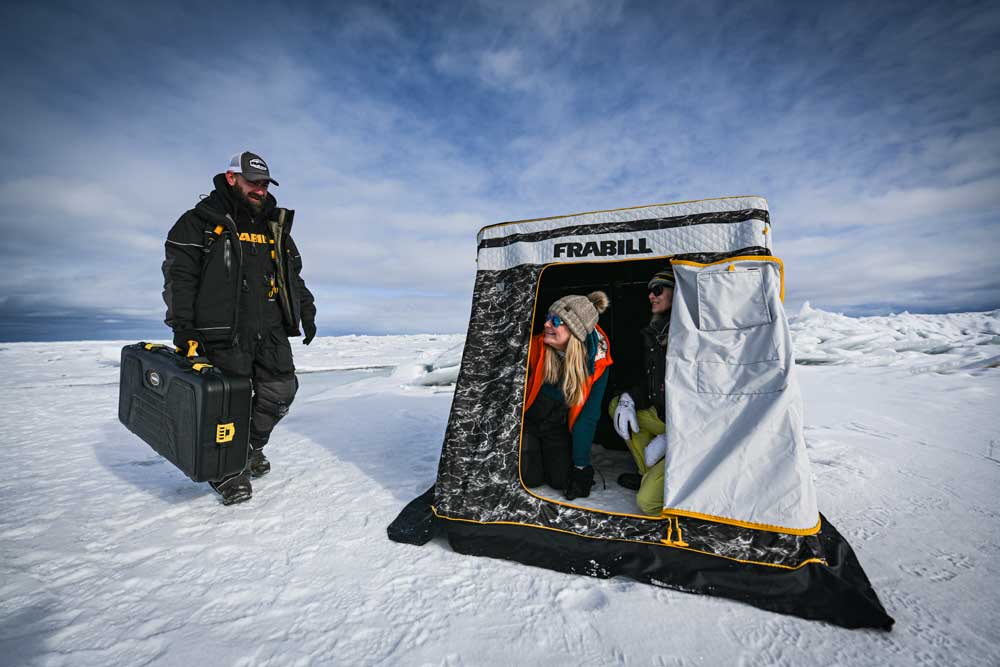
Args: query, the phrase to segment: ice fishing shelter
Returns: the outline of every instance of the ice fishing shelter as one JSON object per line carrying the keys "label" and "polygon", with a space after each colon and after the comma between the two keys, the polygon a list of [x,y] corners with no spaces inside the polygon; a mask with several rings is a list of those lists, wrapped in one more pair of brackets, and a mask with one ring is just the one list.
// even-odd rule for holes
{"label": "ice fishing shelter", "polygon": [[[651,584],[737,599],[770,610],[852,627],[891,628],[893,621],[884,610],[849,545],[818,511],[802,429],[802,412],[788,323],[783,308],[784,272],[781,260],[771,254],[771,222],[765,198],[744,196],[612,210],[487,226],[479,232],[476,281],[466,343],[434,487],[406,507],[389,529],[391,539],[420,544],[441,530],[455,551],[601,577],[624,575]],[[676,277],[667,356],[667,449],[663,509],[659,516],[645,516],[636,507],[615,511],[590,508],[586,498],[568,502],[560,494],[525,488],[520,478],[519,461],[529,342],[551,303],[561,295],[601,289],[611,295],[611,306],[600,318],[615,360],[605,401],[624,387],[624,370],[639,359],[635,333],[648,319],[645,282],[670,261]],[[605,424],[596,440],[613,446],[620,442]]]}

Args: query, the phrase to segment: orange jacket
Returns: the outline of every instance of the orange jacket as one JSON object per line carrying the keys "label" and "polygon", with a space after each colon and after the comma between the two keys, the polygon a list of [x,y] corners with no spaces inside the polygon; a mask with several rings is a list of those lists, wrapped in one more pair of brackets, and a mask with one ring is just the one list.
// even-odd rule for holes
{"label": "orange jacket", "polygon": [[[584,391],[583,401],[569,408],[568,421],[568,427],[571,431],[590,394],[593,385],[613,362],[610,353],[610,346],[608,337],[600,327],[596,326],[599,337],[597,354],[594,363],[594,373],[588,376]],[[527,398],[525,405],[525,412],[532,405],[544,381],[544,348],[543,335],[539,334],[532,337],[529,348],[528,369],[529,367]]]}

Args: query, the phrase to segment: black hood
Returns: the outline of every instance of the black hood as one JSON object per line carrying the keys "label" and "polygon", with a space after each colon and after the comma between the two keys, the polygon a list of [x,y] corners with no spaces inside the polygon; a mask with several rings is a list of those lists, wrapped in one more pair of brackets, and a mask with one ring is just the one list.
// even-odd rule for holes
{"label": "black hood", "polygon": [[[213,179],[214,191],[196,204],[195,209],[202,216],[210,219],[223,218],[229,213],[235,219],[240,210],[251,216],[255,214],[243,202],[238,199],[227,182],[224,173],[219,173]],[[260,214],[265,219],[269,219],[277,205],[276,199],[268,192]]]}

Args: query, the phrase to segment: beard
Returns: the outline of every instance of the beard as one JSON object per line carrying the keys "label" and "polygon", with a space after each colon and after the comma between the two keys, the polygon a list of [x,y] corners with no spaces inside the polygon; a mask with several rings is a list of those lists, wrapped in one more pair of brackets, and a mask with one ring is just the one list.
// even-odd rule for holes
{"label": "beard", "polygon": [[255,213],[259,213],[262,209],[266,200],[266,194],[259,199],[255,198],[255,193],[245,193],[237,183],[232,189],[238,201],[252,212]]}

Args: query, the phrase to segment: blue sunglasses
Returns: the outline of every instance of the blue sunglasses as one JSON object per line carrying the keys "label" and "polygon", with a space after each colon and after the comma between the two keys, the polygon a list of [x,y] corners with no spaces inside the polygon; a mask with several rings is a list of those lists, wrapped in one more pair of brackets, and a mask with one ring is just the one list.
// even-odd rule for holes
{"label": "blue sunglasses", "polygon": [[563,322],[559,316],[551,313],[546,316],[546,322],[551,322],[553,326],[557,328],[562,326]]}

